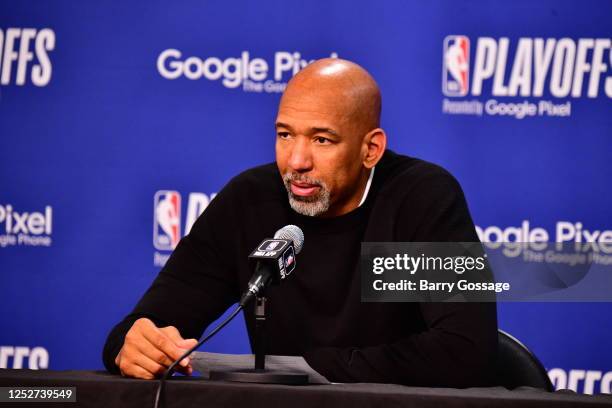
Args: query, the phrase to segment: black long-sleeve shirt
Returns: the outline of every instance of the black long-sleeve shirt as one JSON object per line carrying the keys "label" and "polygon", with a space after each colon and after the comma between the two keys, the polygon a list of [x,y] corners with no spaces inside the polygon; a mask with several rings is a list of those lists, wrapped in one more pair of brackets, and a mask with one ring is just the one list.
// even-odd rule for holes
{"label": "black long-sleeve shirt", "polygon": [[[363,205],[349,213],[335,218],[319,218],[299,215],[290,208],[285,188],[275,164],[264,165],[247,171],[236,177],[219,193],[178,246],[152,285],[131,313],[110,332],[102,357],[108,371],[118,372],[113,360],[122,346],[125,335],[135,320],[147,316],[160,327],[171,325],[177,327],[184,338],[199,338],[207,326],[238,300],[253,272],[253,265],[246,257],[259,242],[287,224],[296,224],[304,231],[305,243],[291,278],[266,292],[271,304],[270,316],[267,322],[267,354],[302,355],[312,367],[334,382],[384,382],[413,385],[461,387],[488,385],[497,343],[497,321],[495,303],[361,303],[359,262],[360,242],[414,241],[419,242],[453,241],[458,242],[478,241],[460,185],[450,174],[438,166],[387,151],[376,167],[370,191]],[[249,336],[253,342],[254,320],[251,306],[244,312]]]}

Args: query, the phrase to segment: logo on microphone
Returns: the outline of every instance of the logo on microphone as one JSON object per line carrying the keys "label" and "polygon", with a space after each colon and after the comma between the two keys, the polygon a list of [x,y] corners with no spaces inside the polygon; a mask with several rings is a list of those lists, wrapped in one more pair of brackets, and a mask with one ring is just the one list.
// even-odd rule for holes
{"label": "logo on microphone", "polygon": [[445,96],[465,96],[468,92],[469,55],[470,43],[468,37],[460,35],[449,35],[444,40],[443,80],[442,89]]}
{"label": "logo on microphone", "polygon": [[265,249],[265,251],[273,251],[278,246],[280,242],[278,241],[271,241],[273,242],[269,242]]}
{"label": "logo on microphone", "polygon": [[155,248],[159,250],[173,250],[177,245],[180,239],[181,201],[181,196],[177,191],[165,190],[159,190],[154,197],[154,234],[153,243]]}
{"label": "logo on microphone", "polygon": [[285,264],[287,268],[288,267],[293,264],[294,260],[294,256],[291,254],[290,253],[287,257]]}
{"label": "logo on microphone", "polygon": [[281,271],[281,278],[283,279],[287,276],[291,274],[295,268],[296,263],[295,262],[295,255],[294,251],[293,246],[289,246],[282,256],[283,260],[284,267]]}

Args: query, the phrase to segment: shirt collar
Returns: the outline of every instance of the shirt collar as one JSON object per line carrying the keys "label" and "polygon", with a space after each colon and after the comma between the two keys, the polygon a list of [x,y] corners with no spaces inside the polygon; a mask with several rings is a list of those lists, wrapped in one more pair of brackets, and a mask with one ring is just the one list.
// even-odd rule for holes
{"label": "shirt collar", "polygon": [[373,178],[375,167],[373,167],[371,171],[367,182],[366,187],[360,202],[358,206],[359,207],[364,203],[366,199],[370,189]]}

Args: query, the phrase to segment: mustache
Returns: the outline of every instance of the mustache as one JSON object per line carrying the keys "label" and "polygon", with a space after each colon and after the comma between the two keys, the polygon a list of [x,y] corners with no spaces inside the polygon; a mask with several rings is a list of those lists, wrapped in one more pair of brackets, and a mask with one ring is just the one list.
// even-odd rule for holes
{"label": "mustache", "polygon": [[283,177],[283,181],[287,184],[291,182],[299,182],[319,186],[324,186],[324,183],[320,180],[313,178],[311,178],[305,175],[297,173],[286,173]]}

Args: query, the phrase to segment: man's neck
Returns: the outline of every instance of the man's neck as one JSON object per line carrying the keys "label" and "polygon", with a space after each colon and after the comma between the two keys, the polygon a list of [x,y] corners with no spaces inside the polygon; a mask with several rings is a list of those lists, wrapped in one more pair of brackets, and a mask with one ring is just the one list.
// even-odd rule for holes
{"label": "man's neck", "polygon": [[367,173],[363,177],[360,188],[361,198],[358,202],[356,199],[352,200],[353,204],[346,204],[342,210],[333,210],[333,208],[331,212],[329,210],[324,214],[319,215],[319,217],[324,218],[331,218],[344,215],[360,207],[365,201],[369,192],[372,183],[374,172],[374,168],[370,169],[372,170],[367,170]]}

